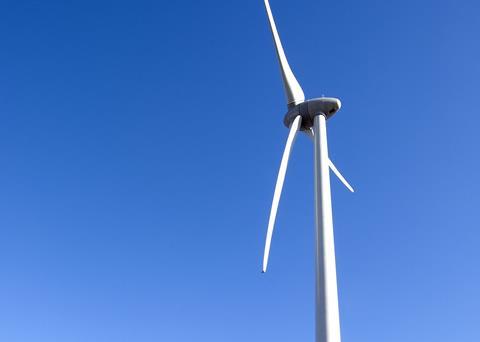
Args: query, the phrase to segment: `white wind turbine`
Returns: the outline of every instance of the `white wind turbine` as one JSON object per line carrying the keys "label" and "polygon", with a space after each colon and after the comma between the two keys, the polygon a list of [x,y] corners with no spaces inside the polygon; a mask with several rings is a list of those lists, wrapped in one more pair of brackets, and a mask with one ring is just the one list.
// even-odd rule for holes
{"label": "white wind turbine", "polygon": [[338,300],[332,212],[329,170],[330,168],[348,189],[353,192],[352,188],[329,159],[326,130],[326,121],[336,113],[341,107],[340,99],[323,97],[306,100],[302,89],[290,68],[279,37],[268,0],[264,0],[279,62],[287,100],[288,111],[284,118],[284,123],[290,130],[281,162],[271,208],[266,239],[262,271],[266,273],[273,230],[281,193],[289,159],[293,144],[298,132],[303,131],[312,138],[314,143],[315,199],[316,249],[316,342],[341,342]]}

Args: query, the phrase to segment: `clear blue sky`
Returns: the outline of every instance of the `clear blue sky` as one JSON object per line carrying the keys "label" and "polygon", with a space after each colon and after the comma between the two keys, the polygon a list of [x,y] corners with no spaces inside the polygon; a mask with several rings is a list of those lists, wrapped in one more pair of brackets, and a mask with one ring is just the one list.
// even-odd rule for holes
{"label": "clear blue sky", "polygon": [[[285,102],[279,71],[262,1],[214,1],[142,1],[2,1],[0,11],[0,340],[10,342],[165,341],[248,342],[265,341],[313,341],[313,151],[309,139],[303,135],[297,140],[286,181],[267,275],[260,274],[267,220],[277,172],[287,133],[282,123]],[[355,1],[271,0],[271,4],[291,64],[308,97],[335,96],[342,99],[343,108],[328,124],[331,157],[358,192],[349,194],[336,178],[332,179],[342,332],[345,342],[479,341],[480,274],[479,165],[480,11],[479,1]]]}

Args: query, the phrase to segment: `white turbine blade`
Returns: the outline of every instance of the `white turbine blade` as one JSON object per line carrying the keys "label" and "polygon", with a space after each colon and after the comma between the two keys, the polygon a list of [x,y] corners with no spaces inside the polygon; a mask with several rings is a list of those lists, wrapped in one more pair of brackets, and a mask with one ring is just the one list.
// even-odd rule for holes
{"label": "white turbine blade", "polygon": [[271,10],[270,5],[268,0],[264,0],[265,5],[274,41],[281,70],[285,91],[287,98],[288,105],[294,105],[299,103],[304,102],[305,98],[304,93],[300,85],[294,75],[290,67],[284,52],[282,45],[276,26]]}
{"label": "white turbine blade", "polygon": [[270,248],[274,226],[279,203],[280,198],[284,182],[288,164],[289,159],[293,145],[301,124],[301,116],[297,116],[293,122],[290,129],[282,159],[278,175],[274,193],[270,215],[268,225],[265,247],[262,272],[266,272],[267,267]]}
{"label": "white turbine blade", "polygon": [[352,187],[342,175],[338,170],[330,159],[329,159],[328,163],[330,168],[340,180],[353,194],[354,190]]}

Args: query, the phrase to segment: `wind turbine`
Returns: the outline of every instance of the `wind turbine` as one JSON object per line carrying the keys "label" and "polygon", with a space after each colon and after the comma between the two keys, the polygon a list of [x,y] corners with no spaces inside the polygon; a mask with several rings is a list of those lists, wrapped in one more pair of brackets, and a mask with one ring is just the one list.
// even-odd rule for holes
{"label": "wind turbine", "polygon": [[316,243],[316,313],[315,317],[316,331],[316,342],[341,342],[338,300],[335,253],[329,168],[331,169],[348,189],[353,192],[353,189],[329,159],[327,142],[326,123],[341,107],[340,99],[323,97],[306,100],[302,89],[291,69],[285,55],[268,0],[264,1],[277,53],[286,96],[288,110],[284,118],[284,124],[290,129],[280,167],[275,188],[268,225],[262,271],[266,273],[273,230],[288,163],[293,145],[298,132],[302,131],[312,138],[314,143],[315,211]]}

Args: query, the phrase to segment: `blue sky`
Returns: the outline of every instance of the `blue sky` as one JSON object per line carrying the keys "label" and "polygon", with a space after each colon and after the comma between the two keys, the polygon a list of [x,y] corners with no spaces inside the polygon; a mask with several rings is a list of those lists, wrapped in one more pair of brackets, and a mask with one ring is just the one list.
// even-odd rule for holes
{"label": "blue sky", "polygon": [[[237,2],[213,0],[206,2],[46,1],[40,2],[2,1],[0,11],[0,340],[9,342],[162,341],[313,341],[313,148],[305,135],[297,139],[287,176],[272,247],[268,274],[260,275],[265,231],[277,172],[287,133],[282,123],[286,103],[262,0]],[[352,195],[333,177],[332,185],[343,341],[478,341],[480,267],[479,172],[478,102],[480,85],[480,47],[478,43],[480,5],[474,1],[309,1],[271,0],[271,4],[290,64],[308,97],[331,96],[342,98],[342,110],[328,123],[330,157],[358,191]]]}

